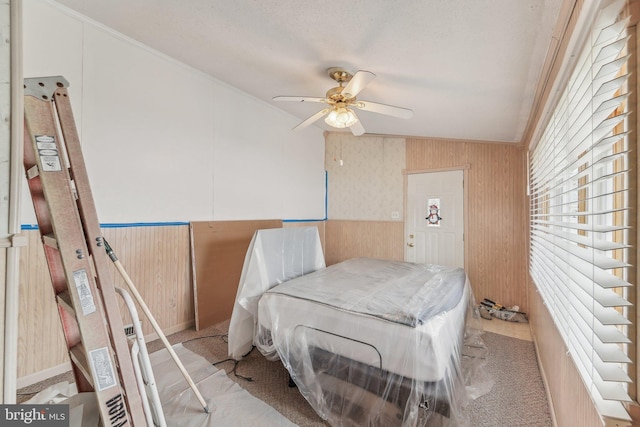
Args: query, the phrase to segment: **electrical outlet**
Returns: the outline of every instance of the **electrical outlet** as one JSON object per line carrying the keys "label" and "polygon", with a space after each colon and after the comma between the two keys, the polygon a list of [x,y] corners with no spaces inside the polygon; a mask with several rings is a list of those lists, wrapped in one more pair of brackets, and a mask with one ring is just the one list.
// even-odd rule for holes
{"label": "electrical outlet", "polygon": [[398,211],[392,211],[391,214],[391,218],[394,219],[400,219],[400,212]]}

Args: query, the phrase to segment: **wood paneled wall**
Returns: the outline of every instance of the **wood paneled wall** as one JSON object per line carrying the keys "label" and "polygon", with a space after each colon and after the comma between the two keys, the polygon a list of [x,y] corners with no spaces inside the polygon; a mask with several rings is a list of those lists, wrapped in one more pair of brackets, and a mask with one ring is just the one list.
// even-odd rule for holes
{"label": "wood paneled wall", "polygon": [[[112,247],[166,335],[193,326],[195,317],[191,265],[189,225],[172,226],[106,228],[102,230],[105,237]],[[28,246],[21,248],[20,273],[20,303],[18,363],[19,388],[69,369],[68,357],[38,230],[27,230]],[[317,226],[324,248],[325,230],[324,222],[285,222],[283,227]],[[139,310],[145,336],[155,334],[143,313]],[[116,286],[127,288],[114,266],[111,272]],[[120,307],[125,325],[131,320],[122,303]],[[233,293],[234,297],[237,284],[233,284]],[[244,258],[243,252],[240,256],[242,262]]]}
{"label": "wood paneled wall", "polygon": [[532,283],[529,287],[530,314],[529,318],[538,356],[538,360],[547,390],[553,404],[553,411],[558,426],[602,427],[602,422],[596,410],[572,359],[568,352],[562,338],[540,296]]}
{"label": "wood paneled wall", "polygon": [[[162,329],[166,334],[192,326],[194,318],[193,296],[190,263],[189,229],[187,225],[179,226],[133,227],[104,229],[103,234],[112,247]],[[126,288],[126,284],[113,267],[113,275],[116,286]],[[149,334],[154,332],[149,323],[145,321],[142,314],[144,334]],[[125,309],[123,304],[121,310]]]}
{"label": "wood paneled wall", "polygon": [[328,266],[351,258],[364,257],[397,260],[404,260],[404,223],[396,221],[365,221],[343,220],[329,220],[325,223],[326,241],[325,259]]}
{"label": "wood paneled wall", "polygon": [[[539,363],[552,404],[557,425],[561,427],[568,426],[601,427],[603,423],[581,378],[571,356],[567,352],[567,348],[531,277],[527,273],[530,308],[530,326],[536,345]],[[640,65],[638,51],[638,30],[637,23],[640,6],[639,2],[627,2],[627,14],[631,16],[629,50],[636,59],[630,62],[630,72],[629,87],[633,88],[629,100],[629,104],[634,112],[628,119],[632,131],[633,145],[637,146],[638,108],[638,92],[640,88],[636,71]],[[567,35],[573,31],[585,2],[576,1],[576,8],[567,24]],[[633,419],[632,426],[640,425],[640,407],[632,402],[628,406]],[[564,51],[569,38],[562,40],[561,50]],[[637,174],[633,177],[636,187],[639,178]],[[559,63],[554,68],[556,76]],[[636,323],[640,321],[640,317],[636,316]]]}
{"label": "wood paneled wall", "polygon": [[[190,270],[189,227],[185,225],[175,226],[110,228],[103,229],[103,234],[110,244],[164,332],[168,334],[191,327],[194,319],[193,297]],[[66,370],[67,355],[45,258],[38,230],[27,230],[28,246],[22,248],[20,256],[20,299],[18,365],[19,386],[23,386],[51,375]],[[112,265],[112,276],[116,286],[126,288],[124,281]],[[139,309],[145,334],[153,334],[150,324]],[[124,304],[120,304],[125,324],[130,322],[129,316],[125,313]]]}
{"label": "wood paneled wall", "polygon": [[19,290],[19,328],[18,351],[18,386],[23,385],[20,378],[46,369],[50,369],[68,361],[67,353],[53,292],[40,237],[39,231],[35,230],[24,231],[28,239],[28,245],[21,248],[20,255]]}
{"label": "wood paneled wall", "polygon": [[514,145],[468,141],[415,138],[406,141],[406,172],[425,171],[468,166],[469,182],[464,182],[468,192],[469,205],[465,207],[468,235],[464,237],[468,255],[467,270],[476,299],[490,298],[508,306],[517,305],[524,311],[528,311],[527,292],[527,247],[528,225],[527,218],[525,153],[522,147]]}

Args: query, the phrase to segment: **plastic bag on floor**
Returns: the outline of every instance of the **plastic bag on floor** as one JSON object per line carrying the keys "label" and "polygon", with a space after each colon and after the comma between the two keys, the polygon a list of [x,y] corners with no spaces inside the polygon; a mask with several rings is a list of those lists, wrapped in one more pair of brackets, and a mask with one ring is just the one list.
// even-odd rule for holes
{"label": "plastic bag on floor", "polygon": [[479,306],[481,317],[491,320],[493,317],[507,321],[523,323],[527,323],[528,319],[526,313],[519,311],[519,306],[505,307],[489,299],[485,298],[480,304]]}

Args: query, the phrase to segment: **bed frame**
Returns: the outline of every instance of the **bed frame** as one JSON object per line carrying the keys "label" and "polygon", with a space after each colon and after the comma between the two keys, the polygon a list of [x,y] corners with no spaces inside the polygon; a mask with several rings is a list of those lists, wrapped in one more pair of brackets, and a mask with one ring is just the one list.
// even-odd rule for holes
{"label": "bed frame", "polygon": [[[267,359],[282,361],[299,390],[321,417],[339,425],[423,425],[436,414],[455,423],[460,412],[460,398],[465,396],[461,364],[467,316],[472,308],[473,297],[468,279],[463,270],[394,261],[356,259],[283,280],[265,277],[279,269],[279,265],[248,268],[246,276],[266,278],[259,284],[245,284],[248,290],[243,290],[242,280],[235,303],[244,309],[244,324],[252,324],[252,342]],[[257,259],[263,260],[269,256],[258,249]],[[241,353],[231,349],[232,331],[230,327],[230,355]],[[281,247],[269,242],[271,250]],[[249,253],[245,265],[251,264]]]}

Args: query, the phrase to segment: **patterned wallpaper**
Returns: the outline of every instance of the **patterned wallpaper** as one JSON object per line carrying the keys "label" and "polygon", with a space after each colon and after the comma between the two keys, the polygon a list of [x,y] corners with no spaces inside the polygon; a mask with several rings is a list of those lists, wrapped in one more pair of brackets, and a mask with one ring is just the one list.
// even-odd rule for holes
{"label": "patterned wallpaper", "polygon": [[356,137],[349,133],[327,133],[325,139],[325,165],[328,175],[328,219],[338,220],[403,221],[403,198],[404,184],[403,171],[406,167],[405,138],[393,138],[378,136],[364,136]]}

